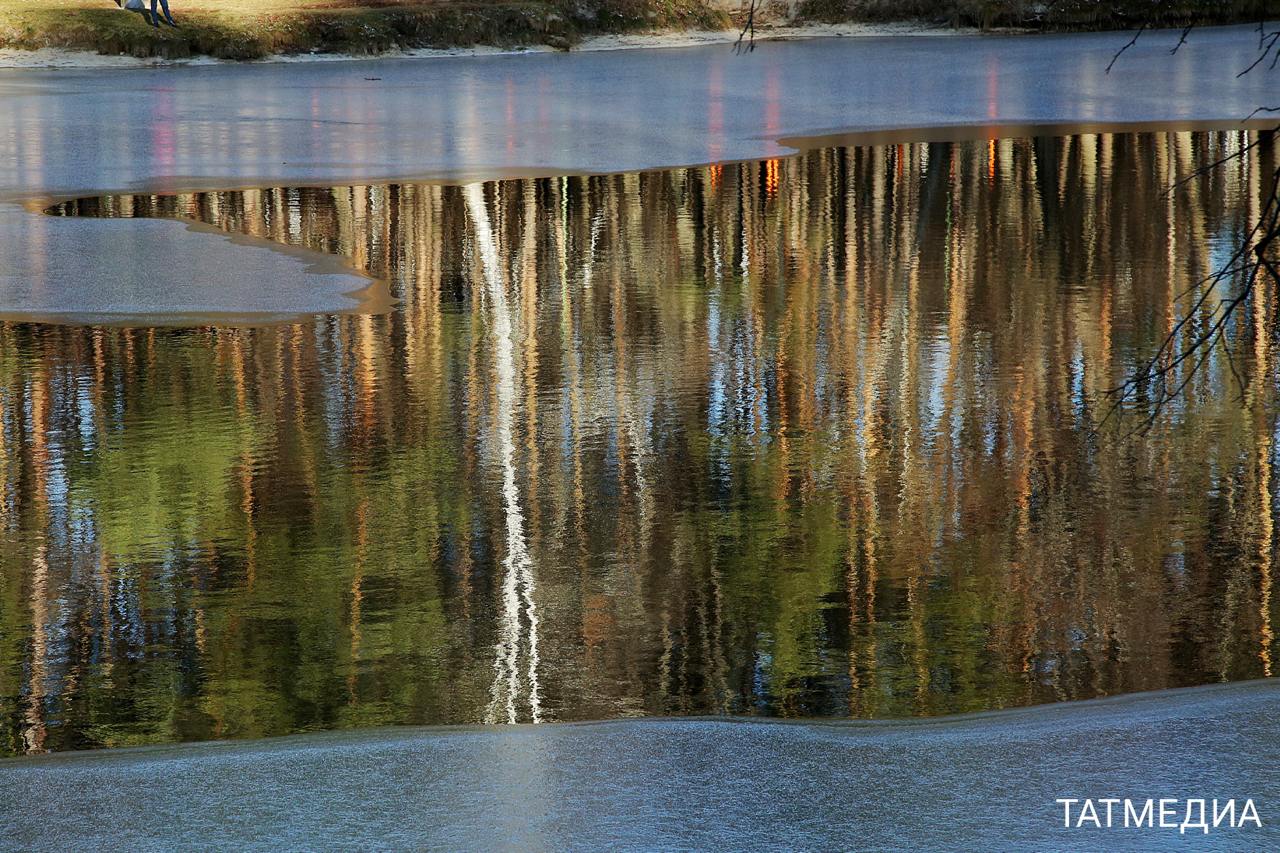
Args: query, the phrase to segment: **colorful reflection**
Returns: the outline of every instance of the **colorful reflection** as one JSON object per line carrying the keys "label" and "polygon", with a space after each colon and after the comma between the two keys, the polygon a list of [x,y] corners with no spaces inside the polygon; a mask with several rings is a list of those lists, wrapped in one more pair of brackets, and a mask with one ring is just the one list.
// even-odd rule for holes
{"label": "colorful reflection", "polygon": [[61,206],[64,215],[189,217],[224,229],[343,255],[391,284],[400,302],[392,312],[259,328],[135,329],[0,324],[0,749],[12,753],[391,724],[505,722],[702,713],[891,717],[971,711],[1272,674],[1274,647],[1275,284],[1264,280],[1180,401],[1145,436],[1098,424],[1110,404],[1106,393],[1157,348],[1188,304],[1181,294],[1216,266],[1257,214],[1275,158],[1268,144],[1168,195],[1168,183],[1254,139],[1235,133],[1086,136],[825,150],[786,160],[636,174],[449,187],[415,184],[86,199]]}

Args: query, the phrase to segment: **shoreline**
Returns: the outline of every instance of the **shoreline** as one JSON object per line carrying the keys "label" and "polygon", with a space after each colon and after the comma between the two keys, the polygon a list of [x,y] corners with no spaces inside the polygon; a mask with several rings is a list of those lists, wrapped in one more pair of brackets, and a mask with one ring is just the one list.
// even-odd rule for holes
{"label": "shoreline", "polygon": [[[219,237],[238,249],[264,249],[282,255],[287,270],[289,261],[302,262],[301,280],[325,281],[325,275],[359,280],[360,284],[341,291],[340,305],[334,305],[332,287],[320,286],[320,303],[301,302],[288,311],[278,306],[267,309],[240,306],[166,308],[157,306],[110,310],[83,308],[64,310],[0,307],[0,320],[62,326],[97,325],[113,327],[192,327],[208,325],[243,328],[293,324],[314,316],[387,313],[398,301],[391,293],[390,282],[357,265],[353,257],[223,229],[186,216],[134,216],[117,218],[75,213],[54,213],[59,204],[81,199],[152,194],[173,196],[192,193],[283,189],[278,182],[268,180],[222,181],[169,179],[158,185],[117,190],[97,188],[80,192],[7,199],[0,193],[0,204],[17,205],[26,216],[101,223],[117,230],[146,223],[179,223],[195,236]],[[1001,124],[973,123],[922,128],[897,128],[780,137],[774,142],[791,150],[780,155],[783,159],[803,156],[807,152],[826,147],[866,147],[933,142],[958,143],[981,140],[1051,135],[1118,133],[1187,132],[1239,129],[1256,131],[1276,128],[1276,121],[1258,119],[1245,123],[1209,120],[1155,122],[1040,124],[1014,123]],[[760,157],[615,172],[580,172],[513,169],[503,174],[438,174],[292,183],[286,188],[386,186],[392,184],[430,184],[447,186],[562,177],[591,177],[702,168],[758,161]],[[0,227],[6,222],[0,207]]]}
{"label": "shoreline", "polygon": [[112,760],[140,762],[184,758],[225,751],[313,749],[363,742],[401,741],[422,738],[564,730],[582,730],[693,724],[826,730],[834,734],[869,737],[946,736],[995,728],[1035,730],[1044,727],[1070,726],[1080,719],[1096,718],[1156,722],[1239,700],[1280,700],[1280,676],[1119,693],[1089,698],[930,716],[902,717],[786,717],[739,714],[625,716],[512,723],[393,724],[368,727],[340,727],[257,737],[167,741],[0,756],[0,771],[27,766],[51,766]]}
{"label": "shoreline", "polygon": [[[1016,135],[1050,127],[1114,131],[1205,122],[1233,127],[1268,97],[1265,76],[1239,77],[1219,60],[1224,50],[1256,44],[1256,33],[1244,26],[1203,31],[1175,56],[1168,54],[1176,33],[1148,34],[1111,76],[1102,73],[1120,42],[1114,34],[1080,34],[1039,39],[1003,37],[778,39],[745,59],[725,44],[663,50],[580,50],[569,56],[534,51],[509,62],[469,55],[442,64],[372,57],[364,62],[220,63],[217,73],[178,68],[161,75],[142,69],[111,74],[36,70],[1,72],[0,201],[14,205],[0,210],[14,281],[48,300],[80,306],[79,287],[110,279],[102,259],[118,259],[123,240],[159,275],[153,284],[175,296],[162,311],[190,317],[233,299],[211,278],[198,287],[181,271],[244,268],[244,279],[280,277],[289,287],[272,295],[274,314],[334,313],[330,280],[317,300],[296,266],[210,239],[209,235],[149,222],[58,221],[31,208],[85,196],[274,187],[341,186],[401,182],[461,183],[533,176],[613,174],[786,157],[809,147]],[[833,68],[880,69],[870,85],[849,85]],[[22,298],[0,306],[12,316],[48,315]],[[944,82],[925,77],[922,55],[949,69]],[[1159,88],[1169,94],[1157,101],[1144,95]],[[344,297],[339,307],[351,311],[359,302]],[[1030,98],[1022,80],[1039,81]]]}
{"label": "shoreline", "polygon": [[[53,47],[35,49],[0,48],[0,70],[95,70],[206,66],[244,66],[310,63],[336,63],[378,60],[412,60],[567,53],[591,53],[634,50],[693,48],[718,45],[731,46],[738,40],[741,31],[735,28],[720,30],[691,29],[597,35],[588,37],[566,50],[546,44],[538,44],[507,48],[483,45],[445,48],[419,48],[364,54],[316,52],[272,55],[258,59],[225,59],[201,55],[181,58],[139,57],[122,54],[103,54],[87,50]],[[982,35],[1033,35],[1033,30],[996,29],[985,32],[973,27],[954,27],[914,22],[896,23],[814,23],[759,26],[755,38],[757,42],[789,41],[815,39],[924,37],[931,38]]]}
{"label": "shoreline", "polygon": [[[189,194],[281,189],[322,188],[416,184],[458,187],[476,183],[485,184],[509,181],[605,177],[736,165],[774,159],[788,159],[826,148],[871,148],[896,145],[980,142],[993,140],[1076,135],[1221,132],[1226,131],[1280,131],[1280,118],[1200,118],[1117,121],[1098,120],[1053,122],[1005,121],[963,121],[952,124],[886,126],[871,128],[833,128],[767,137],[781,150],[774,154],[600,169],[546,168],[537,166],[478,168],[471,172],[449,169],[366,175],[334,173],[322,178],[305,178],[288,181],[262,175],[242,175],[232,179],[177,175],[120,186],[87,186],[50,192],[0,192],[0,204],[20,205],[28,214],[47,217],[58,204],[92,198],[146,195],[173,196]],[[203,223],[183,217],[125,217],[123,221],[178,221],[203,228]],[[93,220],[103,217],[68,215],[57,218]],[[226,235],[223,231],[212,229],[211,233]]]}

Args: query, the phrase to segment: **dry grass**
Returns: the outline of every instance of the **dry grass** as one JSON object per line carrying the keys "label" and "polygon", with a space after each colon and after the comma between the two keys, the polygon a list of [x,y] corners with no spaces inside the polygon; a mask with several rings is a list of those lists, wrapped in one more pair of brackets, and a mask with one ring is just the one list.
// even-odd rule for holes
{"label": "dry grass", "polygon": [[38,4],[16,0],[0,0],[0,47],[23,48],[59,47],[93,50],[101,53],[178,58],[199,55],[248,60],[278,53],[332,52],[376,53],[399,48],[460,46],[480,44],[503,46],[542,43],[567,47],[585,35],[660,27],[668,28],[723,27],[731,25],[727,15],[700,0],[505,0],[469,2],[462,0],[370,0],[356,4],[334,0],[171,0],[171,9],[181,28],[151,28],[139,15],[118,9],[112,0],[43,0]]}
{"label": "dry grass", "polygon": [[[0,0],[0,48],[66,47],[115,54],[177,58],[200,55],[247,60],[277,53],[333,52],[376,53],[399,48],[485,45],[508,46],[539,43],[567,47],[586,35],[658,28],[724,28],[733,25],[725,0],[356,0],[170,0],[181,29],[151,28],[139,15],[119,10],[112,0]],[[1280,0],[798,0],[765,1],[765,8],[795,9],[799,20],[850,21],[923,20],[973,26],[1027,26],[1054,29],[1090,29],[1132,26],[1141,21],[1168,25],[1258,18],[1278,9]]]}

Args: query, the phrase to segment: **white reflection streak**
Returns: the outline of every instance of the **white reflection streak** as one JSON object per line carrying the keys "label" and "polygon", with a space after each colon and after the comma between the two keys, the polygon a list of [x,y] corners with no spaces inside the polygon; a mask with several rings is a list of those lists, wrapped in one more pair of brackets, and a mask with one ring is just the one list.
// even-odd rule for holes
{"label": "white reflection streak", "polygon": [[499,641],[495,648],[495,678],[486,723],[495,723],[505,684],[506,722],[517,723],[518,668],[521,640],[521,603],[528,622],[528,658],[527,675],[531,716],[534,723],[542,722],[538,676],[538,619],[533,599],[535,588],[532,560],[528,550],[524,532],[524,522],[515,475],[513,416],[516,401],[514,349],[511,313],[481,183],[462,187],[466,205],[474,227],[485,280],[495,350],[496,392],[497,401],[495,423],[503,469],[503,494],[507,527],[507,554],[504,563],[503,605]]}
{"label": "white reflection streak", "polygon": [[590,240],[583,278],[583,289],[590,289],[599,236],[603,221],[604,213],[602,208],[593,219],[590,235]]}

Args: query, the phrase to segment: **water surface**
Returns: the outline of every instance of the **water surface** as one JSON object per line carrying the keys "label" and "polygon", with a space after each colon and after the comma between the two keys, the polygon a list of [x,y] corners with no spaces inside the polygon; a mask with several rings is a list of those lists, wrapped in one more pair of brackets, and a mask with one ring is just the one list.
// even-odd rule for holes
{"label": "water surface", "polygon": [[1275,160],[1270,143],[1169,195],[1168,183],[1258,138],[1246,131],[1066,137],[828,149],[789,159],[645,173],[448,187],[426,183],[83,198],[54,212],[85,216],[183,217],[234,232],[337,254],[387,283],[399,302],[389,314],[329,317],[287,326],[175,329],[0,324],[0,750],[25,752],[391,724],[543,721],[676,714],[884,717],[941,715],[1273,674],[1275,282],[1263,280],[1179,402],[1159,413],[1151,433],[1129,435],[1143,408],[1098,431],[1112,389],[1157,348],[1188,304],[1178,296],[1223,260],[1254,218]]}
{"label": "water surface", "polygon": [[257,740],[70,753],[1,761],[0,814],[8,817],[0,850],[89,849],[97,851],[380,849],[775,850],[1074,850],[1091,827],[1064,829],[1060,798],[1099,791],[1139,800],[1185,790],[1254,799],[1263,825],[1180,834],[1175,828],[1121,826],[1095,832],[1125,851],[1209,851],[1274,850],[1280,842],[1280,826],[1266,818],[1280,794],[1275,768],[1280,756],[1280,682],[1274,679],[1137,695],[925,722],[805,723],[716,718],[615,720],[602,723],[525,726],[366,729]]}

